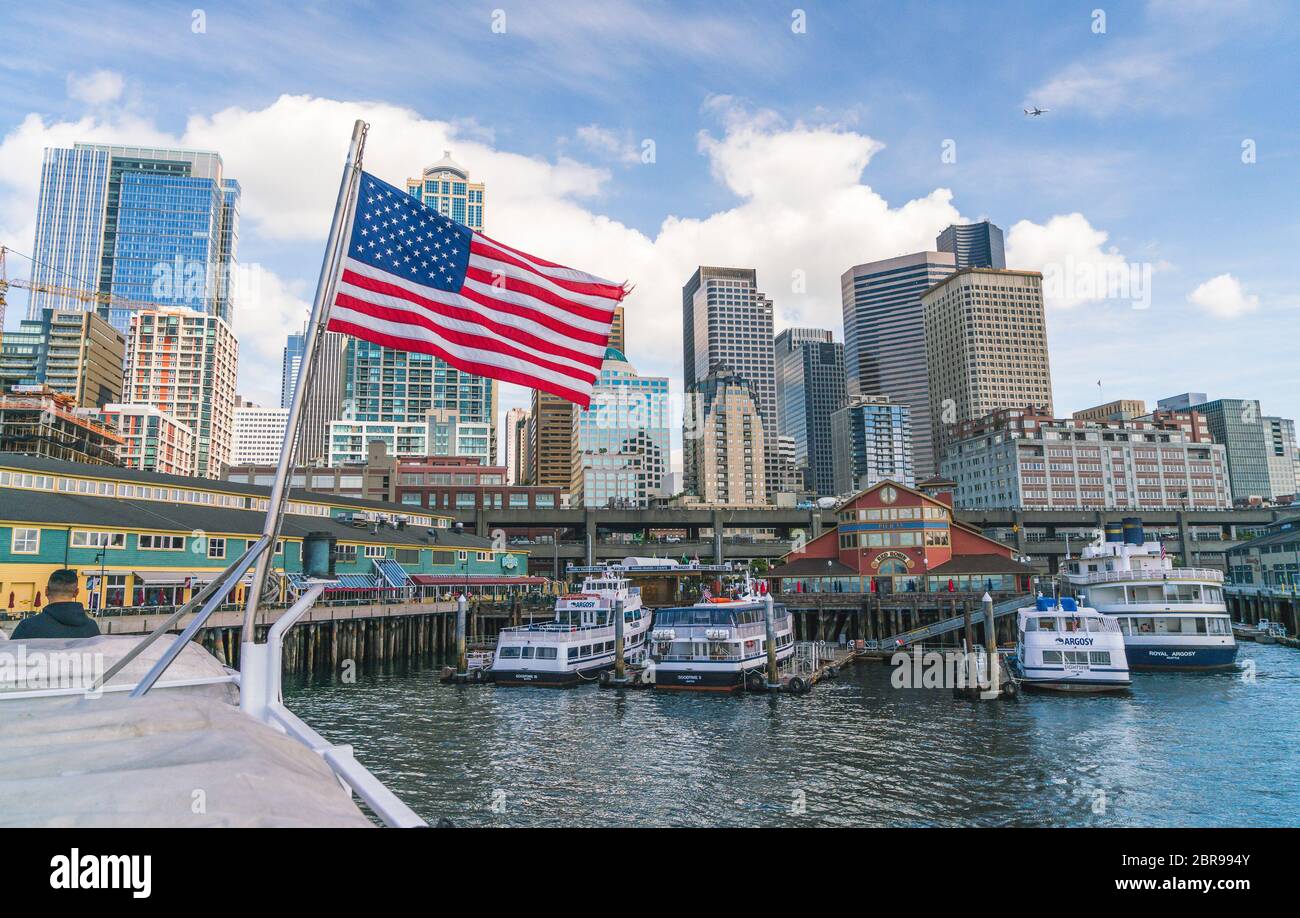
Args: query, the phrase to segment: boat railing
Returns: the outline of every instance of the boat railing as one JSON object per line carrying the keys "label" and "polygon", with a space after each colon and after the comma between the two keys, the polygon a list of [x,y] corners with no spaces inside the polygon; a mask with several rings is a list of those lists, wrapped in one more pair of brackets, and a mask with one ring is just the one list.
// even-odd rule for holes
{"label": "boat railing", "polygon": [[529,640],[544,643],[562,643],[577,642],[591,639],[612,637],[615,631],[613,624],[586,626],[561,626],[557,628],[548,628],[533,626],[521,626],[501,629],[498,641],[505,636],[525,637]]}
{"label": "boat railing", "polygon": [[1146,571],[1142,570],[1116,571],[1101,571],[1075,574],[1063,572],[1062,577],[1070,583],[1079,584],[1101,583],[1123,581],[1161,581],[1165,580],[1222,582],[1224,578],[1223,572],[1215,569],[1187,568],[1172,568]]}

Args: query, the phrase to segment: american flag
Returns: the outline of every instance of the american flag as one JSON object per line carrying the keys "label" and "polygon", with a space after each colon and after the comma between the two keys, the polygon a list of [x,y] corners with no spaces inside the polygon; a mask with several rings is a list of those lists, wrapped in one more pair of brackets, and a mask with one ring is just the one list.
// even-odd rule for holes
{"label": "american flag", "polygon": [[456,222],[424,205],[412,195],[362,172],[354,221],[327,328],[370,342],[402,350],[433,354],[461,371],[546,391],[587,409],[607,346],[615,308],[626,293],[624,286],[523,253]]}

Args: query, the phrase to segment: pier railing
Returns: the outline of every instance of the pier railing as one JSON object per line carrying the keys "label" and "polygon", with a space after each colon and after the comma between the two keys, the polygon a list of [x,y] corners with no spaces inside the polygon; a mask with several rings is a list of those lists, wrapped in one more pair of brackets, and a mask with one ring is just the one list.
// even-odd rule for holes
{"label": "pier railing", "polygon": [[1135,571],[1101,571],[1079,574],[1069,574],[1064,577],[1071,583],[1084,584],[1140,580],[1203,581],[1222,582],[1224,578],[1223,572],[1216,569],[1194,568],[1174,568],[1169,570]]}

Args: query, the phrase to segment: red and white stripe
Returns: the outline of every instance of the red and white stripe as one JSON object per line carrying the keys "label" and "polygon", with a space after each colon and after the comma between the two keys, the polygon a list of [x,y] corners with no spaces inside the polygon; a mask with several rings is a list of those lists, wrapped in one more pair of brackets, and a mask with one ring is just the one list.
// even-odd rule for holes
{"label": "red and white stripe", "polygon": [[424,286],[353,259],[345,258],[327,328],[378,344],[404,350],[432,354],[463,371],[549,392],[586,408],[606,350],[615,308],[627,292],[621,285],[526,254],[475,232],[472,238],[467,274],[459,294]]}

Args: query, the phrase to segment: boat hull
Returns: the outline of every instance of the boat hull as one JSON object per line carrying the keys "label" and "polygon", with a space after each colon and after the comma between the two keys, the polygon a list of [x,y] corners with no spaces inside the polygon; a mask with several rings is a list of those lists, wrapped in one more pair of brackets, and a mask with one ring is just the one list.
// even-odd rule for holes
{"label": "boat hull", "polygon": [[1183,645],[1142,645],[1126,644],[1125,649],[1130,669],[1145,671],[1199,671],[1232,668],[1235,664],[1238,649],[1236,643],[1228,645],[1193,647]]}
{"label": "boat hull", "polygon": [[569,688],[595,681],[601,672],[612,669],[614,664],[611,662],[583,669],[553,672],[533,670],[511,669],[492,669],[490,677],[494,684],[503,686],[526,687]]}
{"label": "boat hull", "polygon": [[1044,680],[1022,679],[1019,684],[1028,690],[1070,693],[1097,693],[1120,692],[1128,691],[1131,687],[1131,682],[1076,680]]}

